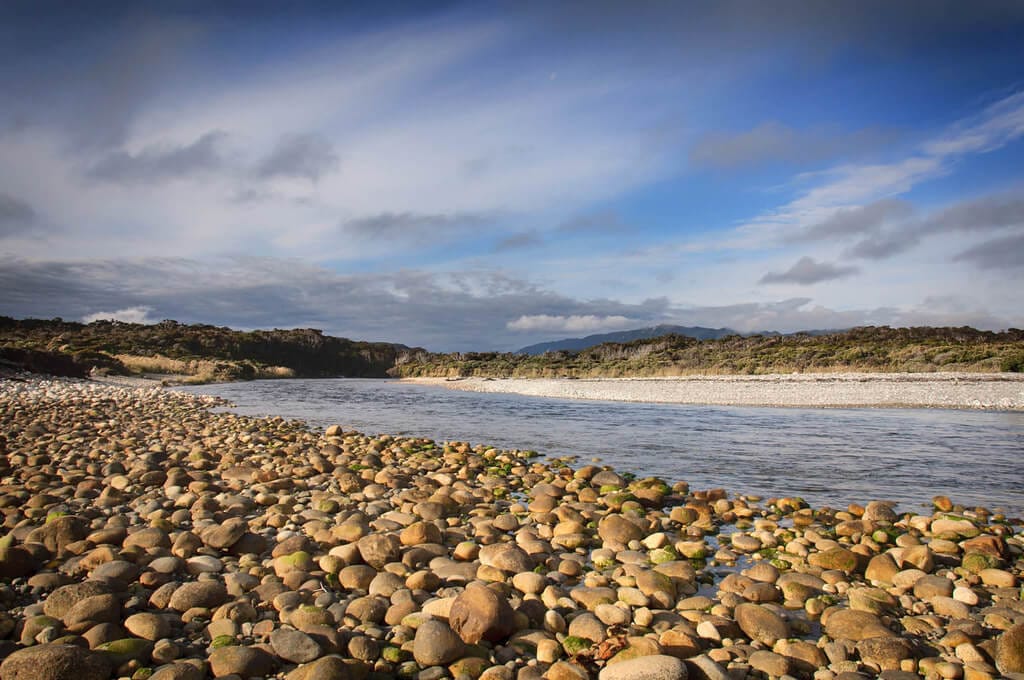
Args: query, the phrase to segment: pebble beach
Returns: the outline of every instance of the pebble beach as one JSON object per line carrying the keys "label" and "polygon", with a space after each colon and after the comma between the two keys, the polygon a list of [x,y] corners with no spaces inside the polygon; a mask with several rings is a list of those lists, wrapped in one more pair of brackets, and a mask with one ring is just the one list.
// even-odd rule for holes
{"label": "pebble beach", "polygon": [[509,393],[547,397],[635,402],[707,405],[829,408],[860,407],[950,408],[971,409],[1024,410],[1024,374],[1010,373],[801,373],[796,374],[687,376],[658,378],[539,379],[503,378],[414,378],[410,381],[468,391]]}
{"label": "pebble beach", "polygon": [[[44,378],[23,374],[0,379],[0,659],[0,680],[200,680],[204,678],[558,680],[809,678],[816,680],[1024,678],[1024,521],[938,496],[930,513],[915,513],[872,499],[840,508],[812,507],[797,497],[766,498],[691,487],[684,479],[650,479],[642,469],[620,470],[473,443],[366,434],[277,418],[251,418],[215,410],[217,399],[154,387]],[[940,385],[893,382],[937,394],[926,406],[1022,409],[1024,382],[974,376],[966,394],[951,378]],[[554,381],[576,398],[601,398],[591,388],[669,394],[666,381],[572,381]],[[738,398],[750,379],[700,379]],[[446,386],[504,386],[508,381],[461,381]],[[791,382],[834,395],[811,377]],[[874,405],[900,403],[878,393]],[[844,375],[852,395],[860,383]]]}

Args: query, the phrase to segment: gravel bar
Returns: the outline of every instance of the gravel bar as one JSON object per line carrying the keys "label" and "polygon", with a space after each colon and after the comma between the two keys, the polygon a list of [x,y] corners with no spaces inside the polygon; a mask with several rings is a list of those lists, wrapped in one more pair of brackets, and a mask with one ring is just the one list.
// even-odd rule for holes
{"label": "gravel bar", "polygon": [[1013,373],[978,374],[972,373],[827,373],[823,374],[799,374],[692,376],[660,378],[538,379],[504,378],[414,378],[413,382],[467,391],[522,394],[530,396],[613,401],[712,405],[835,408],[852,407],[949,408],[960,409],[1024,410],[1024,375]]}

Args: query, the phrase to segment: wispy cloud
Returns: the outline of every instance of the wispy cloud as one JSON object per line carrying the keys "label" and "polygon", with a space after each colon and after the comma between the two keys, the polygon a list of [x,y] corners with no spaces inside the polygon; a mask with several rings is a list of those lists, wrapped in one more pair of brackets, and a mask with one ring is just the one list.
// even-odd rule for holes
{"label": "wispy cloud", "polygon": [[496,253],[504,253],[517,250],[536,247],[541,245],[545,242],[543,236],[536,230],[529,230],[527,231],[517,232],[503,238],[497,242],[494,248]]}
{"label": "wispy cloud", "polygon": [[268,155],[258,164],[258,174],[263,177],[297,177],[314,182],[320,179],[323,175],[336,169],[339,163],[339,156],[329,139],[321,135],[311,134],[294,134],[280,138]]}
{"label": "wispy cloud", "polygon": [[33,207],[26,202],[15,197],[0,193],[0,238],[17,235],[28,231],[36,221],[37,215]]}
{"label": "wispy cloud", "polygon": [[914,209],[911,203],[904,200],[887,198],[858,207],[840,209],[823,221],[805,228],[789,236],[794,241],[812,241],[826,239],[847,239],[866,234],[874,234],[888,222],[905,219],[913,214]]}
{"label": "wispy cloud", "polygon": [[954,257],[954,261],[962,261],[969,262],[982,269],[989,270],[1014,269],[1024,271],[1024,233],[1018,233],[986,241],[967,249]]}
{"label": "wispy cloud", "polygon": [[703,134],[689,150],[689,159],[692,165],[720,169],[740,169],[775,163],[806,164],[833,161],[837,158],[861,157],[875,153],[900,137],[897,131],[874,128],[846,131],[822,127],[800,130],[776,121],[766,121],[747,131],[735,132],[714,131]]}
{"label": "wispy cloud", "polygon": [[343,229],[346,233],[356,237],[377,240],[396,240],[400,242],[417,242],[450,238],[455,235],[480,228],[494,221],[492,217],[468,213],[440,214],[397,213],[386,212],[348,220],[343,223]]}
{"label": "wispy cloud", "polygon": [[614,210],[602,210],[579,214],[562,221],[558,226],[558,231],[568,234],[582,234],[621,233],[630,231],[630,226],[620,213]]}
{"label": "wispy cloud", "polygon": [[810,285],[822,282],[844,278],[860,273],[859,267],[838,265],[825,262],[819,262],[810,257],[805,256],[799,259],[794,265],[784,272],[771,272],[764,275],[759,282],[763,284],[787,284]]}
{"label": "wispy cloud", "polygon": [[958,122],[904,158],[886,163],[846,164],[821,173],[803,176],[803,181],[814,185],[795,199],[777,209],[764,214],[740,228],[740,232],[749,235],[764,233],[770,238],[798,240],[819,234],[825,236],[854,221],[875,220],[892,218],[901,205],[892,198],[906,193],[921,183],[944,175],[951,171],[951,163],[963,155],[990,152],[1017,140],[1024,134],[1024,91],[1004,98],[967,120]]}
{"label": "wispy cloud", "polygon": [[[978,235],[1011,227],[1024,225],[1024,189],[1018,188],[1013,190],[963,201],[921,218],[891,225],[885,230],[874,229],[868,230],[864,238],[845,251],[848,256],[875,260],[891,258],[916,246],[924,240],[954,233]],[[972,258],[961,258],[968,262]]]}
{"label": "wispy cloud", "polygon": [[117,151],[105,155],[89,168],[88,173],[93,178],[122,183],[144,183],[183,178],[198,179],[201,174],[221,167],[225,163],[219,148],[227,135],[220,131],[212,131],[204,134],[191,143],[178,146],[149,146],[136,153]]}

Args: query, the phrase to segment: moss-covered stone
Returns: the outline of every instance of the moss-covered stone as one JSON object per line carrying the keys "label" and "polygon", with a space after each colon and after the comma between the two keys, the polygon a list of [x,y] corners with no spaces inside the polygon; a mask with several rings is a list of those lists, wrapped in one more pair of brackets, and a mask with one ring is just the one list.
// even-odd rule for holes
{"label": "moss-covered stone", "polygon": [[567,636],[562,643],[563,648],[568,655],[572,656],[580,653],[592,647],[593,643],[591,640],[576,636]]}

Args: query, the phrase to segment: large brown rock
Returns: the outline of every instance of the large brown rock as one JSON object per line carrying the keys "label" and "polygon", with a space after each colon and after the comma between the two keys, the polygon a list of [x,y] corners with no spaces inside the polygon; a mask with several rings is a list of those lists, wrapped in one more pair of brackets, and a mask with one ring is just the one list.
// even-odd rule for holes
{"label": "large brown rock", "polygon": [[409,546],[415,546],[430,543],[441,543],[443,539],[442,531],[433,523],[424,521],[419,521],[411,524],[400,532],[400,541],[402,545]]}
{"label": "large brown rock", "polygon": [[248,523],[242,518],[233,517],[220,524],[215,524],[208,527],[201,532],[201,539],[207,546],[217,549],[226,549],[232,546],[245,534],[248,529]]}
{"label": "large brown rock", "polygon": [[641,527],[619,514],[610,514],[602,518],[598,526],[598,535],[605,544],[626,546],[631,540],[639,540],[643,538],[645,533]]}
{"label": "large brown rock", "polygon": [[892,584],[893,577],[900,570],[896,563],[888,553],[882,553],[872,557],[867,566],[865,572],[865,576],[868,581],[873,583]]}
{"label": "large brown rock", "polygon": [[171,627],[166,618],[160,615],[149,612],[142,612],[128,616],[124,622],[124,627],[134,636],[144,639],[154,641],[167,637],[171,634]]}
{"label": "large brown rock", "polygon": [[205,680],[206,676],[205,668],[198,664],[190,663],[186,661],[180,661],[162,666],[155,671],[149,680]]}
{"label": "large brown rock", "polygon": [[461,638],[444,622],[437,620],[430,620],[421,624],[416,630],[413,653],[417,663],[424,667],[429,666],[445,665],[461,657],[465,651],[465,646]]}
{"label": "large brown rock", "polygon": [[121,605],[116,596],[109,594],[99,594],[80,600],[64,615],[63,622],[70,632],[80,633],[99,623],[120,623]]}
{"label": "large brown rock", "polygon": [[306,663],[316,659],[323,653],[320,645],[309,635],[301,631],[281,628],[274,631],[270,636],[270,643],[276,655],[285,660],[294,663]]}
{"label": "large brown rock", "polygon": [[781,616],[766,607],[750,603],[744,603],[737,606],[734,612],[734,617],[741,630],[753,641],[758,641],[770,647],[779,639],[789,638],[789,626]]}
{"label": "large brown rock", "polygon": [[840,570],[849,573],[856,571],[858,564],[858,558],[856,554],[851,551],[841,547],[834,547],[821,552],[811,553],[808,557],[808,563],[819,568],[827,570]]}
{"label": "large brown rock", "polygon": [[15,652],[5,659],[0,667],[0,680],[107,680],[112,672],[111,664],[105,655],[73,645],[44,644],[26,648]]}
{"label": "large brown rock", "polygon": [[61,619],[79,602],[95,595],[107,594],[111,592],[111,588],[106,582],[98,581],[85,581],[56,588],[43,603],[44,614]]}
{"label": "large brown rock", "polygon": [[995,659],[997,669],[1002,673],[1024,673],[1024,624],[1018,624],[1003,632],[997,640]]}
{"label": "large brown rock", "polygon": [[186,583],[177,588],[171,596],[168,607],[177,611],[184,612],[195,607],[210,608],[216,607],[226,602],[228,595],[225,586],[217,580],[204,580]]}
{"label": "large brown rock", "polygon": [[39,543],[44,545],[50,553],[56,556],[63,556],[67,545],[85,538],[88,532],[88,527],[82,519],[71,515],[57,517],[31,532],[25,539],[25,543]]}
{"label": "large brown rock", "polygon": [[261,648],[257,647],[229,646],[216,649],[209,655],[210,668],[215,678],[231,675],[237,675],[245,678],[257,676],[264,677],[270,674],[275,664],[273,657]]}
{"label": "large brown rock", "polygon": [[286,676],[286,680],[350,680],[353,676],[344,660],[337,656],[327,656],[310,663],[302,665],[291,672]]}
{"label": "large brown rock", "polygon": [[877,666],[882,670],[901,670],[901,661],[911,658],[913,651],[909,642],[903,638],[895,637],[872,637],[861,641],[855,646],[862,661]]}
{"label": "large brown rock", "polygon": [[398,561],[401,556],[401,543],[399,537],[392,534],[372,534],[359,539],[356,546],[364,562],[378,570],[383,568],[385,564]]}
{"label": "large brown rock", "polygon": [[683,661],[673,656],[656,654],[643,656],[618,662],[607,666],[600,671],[598,680],[686,680],[688,676],[687,668]]}
{"label": "large brown rock", "polygon": [[514,614],[506,598],[488,587],[473,583],[458,595],[452,605],[449,615],[449,622],[452,629],[465,643],[474,644],[483,639],[493,642],[503,642],[514,630]]}
{"label": "large brown rock", "polygon": [[19,546],[9,544],[9,540],[1,540],[0,545],[0,578],[18,578],[33,574],[41,568],[42,564],[40,560],[29,551]]}
{"label": "large brown rock", "polygon": [[875,637],[887,637],[894,636],[893,632],[884,625],[879,617],[869,612],[846,609],[840,609],[831,612],[825,621],[825,631],[834,640],[845,639],[856,642]]}
{"label": "large brown rock", "polygon": [[898,516],[894,510],[891,503],[882,501],[870,501],[867,505],[862,519],[870,521],[892,523],[898,521]]}
{"label": "large brown rock", "polygon": [[533,561],[525,551],[513,543],[497,543],[484,546],[480,549],[478,556],[481,564],[514,573],[527,572],[532,570],[534,566]]}

